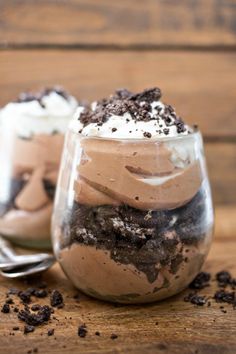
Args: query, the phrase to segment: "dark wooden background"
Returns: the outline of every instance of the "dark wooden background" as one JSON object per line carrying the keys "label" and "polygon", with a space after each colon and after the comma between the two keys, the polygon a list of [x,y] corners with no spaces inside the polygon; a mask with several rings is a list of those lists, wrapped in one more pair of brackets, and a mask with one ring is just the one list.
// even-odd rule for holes
{"label": "dark wooden background", "polygon": [[215,202],[219,204],[232,204],[236,202],[236,0],[185,0],[181,1],[169,0],[121,0],[117,1],[101,0],[10,0],[0,0],[0,106],[12,99],[22,90],[39,88],[46,85],[62,84],[80,99],[92,99],[106,95],[118,87],[125,87],[136,90],[155,85],[162,87],[165,100],[175,106],[177,111],[190,123],[198,123],[204,135],[207,158]]}

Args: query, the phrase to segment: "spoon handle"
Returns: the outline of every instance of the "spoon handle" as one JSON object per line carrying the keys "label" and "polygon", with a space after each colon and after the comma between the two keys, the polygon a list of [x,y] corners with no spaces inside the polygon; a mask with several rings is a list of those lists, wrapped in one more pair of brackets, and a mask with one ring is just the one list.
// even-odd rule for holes
{"label": "spoon handle", "polygon": [[15,253],[10,243],[0,236],[0,267],[6,268],[7,264],[13,265],[11,264],[13,263],[16,265],[24,265],[28,264],[41,262],[55,257],[52,254],[48,253],[41,253],[27,254],[23,254],[19,255]]}
{"label": "spoon handle", "polygon": [[13,260],[15,259],[16,255],[9,242],[4,239],[4,238],[0,236],[0,254],[3,258]]}

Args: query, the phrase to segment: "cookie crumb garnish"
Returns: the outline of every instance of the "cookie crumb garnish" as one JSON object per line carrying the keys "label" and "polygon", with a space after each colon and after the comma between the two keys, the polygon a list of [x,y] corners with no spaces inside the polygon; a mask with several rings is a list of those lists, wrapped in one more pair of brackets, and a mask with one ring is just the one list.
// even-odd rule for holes
{"label": "cookie crumb garnish", "polygon": [[152,136],[153,135],[149,132],[145,132],[144,131],[143,136],[147,138],[151,138]]}

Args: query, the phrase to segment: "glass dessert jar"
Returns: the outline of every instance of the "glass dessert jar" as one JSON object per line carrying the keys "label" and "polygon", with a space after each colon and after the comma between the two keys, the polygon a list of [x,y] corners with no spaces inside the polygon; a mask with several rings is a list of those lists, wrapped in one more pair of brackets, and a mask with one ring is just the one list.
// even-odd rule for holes
{"label": "glass dessert jar", "polygon": [[192,131],[187,134],[149,139],[150,135],[144,132],[144,139],[125,139],[88,136],[70,129],[67,133],[55,201],[52,229],[54,250],[57,258],[66,274],[76,286],[87,294],[105,300],[123,303],[140,303],[156,301],[173,295],[179,292],[189,284],[200,270],[207,255],[212,240],[213,217],[212,202],[204,158],[202,137],[199,131]]}
{"label": "glass dessert jar", "polygon": [[59,88],[46,89],[36,94],[21,94],[17,102],[11,102],[1,109],[0,114],[1,123],[0,132],[0,216],[0,233],[16,243],[32,247],[49,248],[51,241],[50,228],[52,208],[55,188],[64,140],[64,134],[70,120],[78,106],[76,99]]}

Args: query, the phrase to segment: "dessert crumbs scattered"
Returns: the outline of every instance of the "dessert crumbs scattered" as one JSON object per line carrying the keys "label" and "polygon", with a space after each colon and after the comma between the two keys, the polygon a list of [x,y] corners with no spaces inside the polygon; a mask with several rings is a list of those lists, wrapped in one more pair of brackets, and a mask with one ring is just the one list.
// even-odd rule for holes
{"label": "dessert crumbs scattered", "polygon": [[[25,309],[19,310],[18,305],[13,308],[14,312],[18,313],[18,319],[25,322],[24,333],[25,334],[35,331],[36,326],[43,324],[47,324],[50,319],[54,309],[46,305],[42,306],[39,304],[33,304],[30,308],[28,304],[31,300],[31,296],[42,298],[48,296],[48,291],[44,290],[44,285],[40,288],[39,284],[37,288],[28,288],[23,291],[15,288],[11,288],[6,295],[6,300],[2,307],[1,312],[8,314],[10,311],[10,304],[14,304],[14,300],[8,295],[15,295],[19,297],[23,303]],[[236,293],[233,288],[236,284],[236,279],[232,277],[230,273],[226,270],[217,273],[215,278],[219,289],[215,291],[214,295],[210,297],[217,303],[223,303],[219,306],[219,310],[226,315],[228,312],[224,305],[225,304],[229,304],[236,308]],[[211,307],[212,303],[207,296],[197,293],[201,290],[210,285],[211,276],[210,273],[205,272],[201,272],[194,279],[189,286],[189,288],[195,290],[184,297],[184,301],[185,301],[197,306],[204,306]],[[63,296],[58,290],[54,290],[51,292],[50,301],[52,306],[59,308],[64,305]],[[78,327],[78,336],[82,338],[86,337],[88,331],[85,323]],[[52,327],[47,330],[47,336],[53,336],[55,331]],[[12,327],[12,331],[19,331],[20,327],[16,325]],[[118,338],[118,334],[112,333],[110,337],[112,339]],[[72,297],[76,300],[80,299],[80,294],[76,294]],[[96,330],[95,335],[100,337],[100,332]],[[15,332],[10,332],[9,335],[13,336]],[[54,315],[52,319],[59,321]],[[72,320],[71,316],[65,320]],[[155,326],[160,323],[155,322]]]}
{"label": "dessert crumbs scattered", "polygon": [[35,328],[33,325],[25,325],[24,330],[24,334],[31,333],[29,332],[34,332]]}
{"label": "dessert crumbs scattered", "polygon": [[33,311],[37,311],[42,307],[38,304],[34,304],[31,306],[31,310]]}
{"label": "dessert crumbs scattered", "polygon": [[10,288],[7,293],[7,295],[18,295],[20,291],[18,288]]}
{"label": "dessert crumbs scattered", "polygon": [[34,296],[39,298],[43,298],[47,297],[48,293],[45,289],[41,289],[39,290],[35,290],[34,295]]}
{"label": "dessert crumbs scattered", "polygon": [[49,320],[51,316],[51,310],[49,306],[45,305],[43,306],[41,306],[37,313],[31,313],[29,309],[29,308],[26,307],[24,310],[19,311],[18,316],[19,319],[25,322],[29,325],[36,326],[38,326],[44,323],[47,323]]}
{"label": "dessert crumbs scattered", "polygon": [[191,289],[202,289],[208,286],[209,286],[209,282],[211,278],[210,274],[206,272],[200,272],[190,284],[189,287]]}
{"label": "dessert crumbs scattered", "polygon": [[54,329],[49,329],[47,333],[48,336],[50,336],[54,335]]}
{"label": "dessert crumbs scattered", "polygon": [[195,293],[191,293],[187,295],[184,299],[185,302],[189,302],[193,304],[198,306],[202,306],[206,304],[207,301],[205,296],[199,295]]}
{"label": "dessert crumbs scattered", "polygon": [[87,334],[88,330],[87,332],[86,324],[84,324],[78,327],[78,336],[82,338],[85,338]]}
{"label": "dessert crumbs scattered", "polygon": [[60,308],[64,305],[63,301],[63,297],[61,293],[57,290],[53,290],[51,294],[50,299],[51,306],[59,308],[57,307],[61,307]]}
{"label": "dessert crumbs scattered", "polygon": [[8,303],[5,303],[2,307],[1,312],[6,314],[7,313],[11,312],[10,311],[10,307]]}
{"label": "dessert crumbs scattered", "polygon": [[[226,303],[232,305],[235,310],[236,306],[236,296],[235,287],[236,281],[231,275],[228,271],[221,271],[216,274],[216,278],[217,284],[220,289],[215,291],[214,295],[211,298],[215,300],[216,303]],[[193,303],[199,306],[203,306],[206,302],[208,307],[210,307],[212,303],[208,300],[207,300],[206,296],[200,295],[196,292],[210,285],[209,283],[211,279],[211,274],[204,272],[200,272],[195,278],[189,286],[189,288],[196,290],[194,293],[191,293],[184,297],[184,301]],[[224,306],[220,306],[220,310],[224,313],[227,313],[227,310],[224,309]],[[227,287],[233,291],[226,290],[226,286]]]}
{"label": "dessert crumbs scattered", "polygon": [[14,304],[14,302],[12,298],[7,298],[9,299],[6,299],[5,303],[8,304]]}
{"label": "dessert crumbs scattered", "polygon": [[227,271],[221,271],[216,274],[216,279],[218,283],[219,286],[224,287],[231,284],[232,278],[229,272]]}
{"label": "dessert crumbs scattered", "polygon": [[234,291],[230,292],[223,289],[215,292],[214,298],[218,303],[220,302],[224,302],[230,304],[234,304],[232,305],[236,306],[236,295]]}
{"label": "dessert crumbs scattered", "polygon": [[21,299],[24,304],[29,304],[31,301],[31,297],[32,293],[30,288],[24,291],[20,291],[18,294],[19,298]]}

